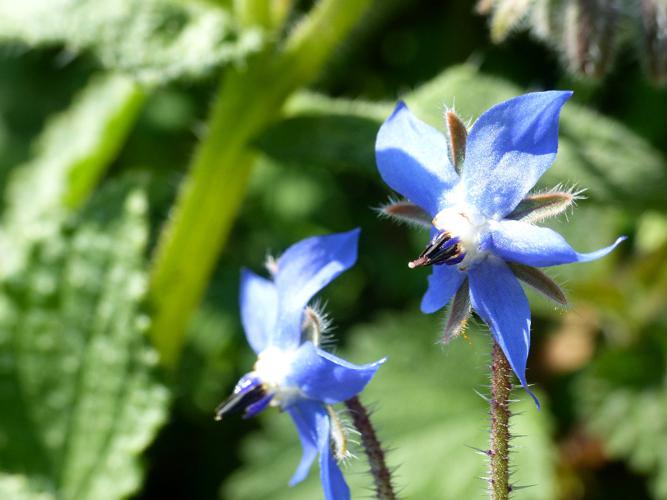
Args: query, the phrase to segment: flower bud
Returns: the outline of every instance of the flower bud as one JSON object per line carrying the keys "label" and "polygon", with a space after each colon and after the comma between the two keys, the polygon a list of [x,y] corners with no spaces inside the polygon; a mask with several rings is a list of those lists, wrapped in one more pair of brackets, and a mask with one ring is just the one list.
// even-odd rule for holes
{"label": "flower bud", "polygon": [[667,1],[663,0],[642,0],[640,5],[644,44],[644,62],[648,75],[655,83],[663,85],[667,83]]}
{"label": "flower bud", "polygon": [[532,31],[534,35],[543,40],[550,42],[557,38],[562,29],[562,0],[541,0],[536,2],[531,12],[529,22]]}
{"label": "flower bud", "polygon": [[618,14],[617,0],[568,0],[565,7],[562,43],[569,69],[573,72],[590,78],[599,79],[607,73],[612,62],[615,49]]}
{"label": "flower bud", "polygon": [[491,19],[491,38],[495,43],[499,43],[503,41],[511,31],[519,26],[528,13],[535,0],[496,0]]}

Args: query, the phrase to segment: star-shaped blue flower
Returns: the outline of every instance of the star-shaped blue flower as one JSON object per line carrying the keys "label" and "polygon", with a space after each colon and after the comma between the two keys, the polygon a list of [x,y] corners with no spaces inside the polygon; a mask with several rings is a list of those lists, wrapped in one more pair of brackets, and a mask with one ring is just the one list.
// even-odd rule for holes
{"label": "star-shaped blue flower", "polygon": [[[625,238],[619,238],[613,245],[591,253],[577,253],[556,231],[534,225],[529,213],[542,202],[536,196],[526,198],[530,190],[553,162],[558,148],[558,121],[561,108],[573,93],[568,91],[548,91],[523,95],[494,106],[479,117],[466,137],[465,127],[458,145],[450,143],[443,134],[414,117],[402,101],[379,130],[376,145],[376,160],[382,178],[390,187],[427,212],[426,221],[431,220],[431,242],[419,258],[410,263],[410,267],[434,264],[421,305],[422,312],[432,313],[442,308],[454,297],[452,313],[463,317],[461,303],[470,305],[487,324],[523,386],[527,386],[525,373],[530,341],[530,308],[517,276],[532,284],[546,283],[547,277],[534,268],[598,259],[611,251]],[[416,216],[414,207],[399,205],[394,208],[410,217]],[[464,160],[457,162],[460,151],[452,153],[452,149],[464,149]]]}
{"label": "star-shaped blue flower", "polygon": [[326,406],[344,401],[358,394],[370,381],[383,361],[358,367],[320,349],[317,344],[319,340],[308,336],[307,319],[304,315],[307,305],[314,295],[341,273],[352,266],[356,260],[359,229],[349,232],[309,238],[290,247],[273,265],[272,280],[265,279],[247,270],[243,270],[240,297],[242,321],[248,342],[258,356],[254,369],[240,379],[229,399],[221,404],[216,411],[218,420],[229,413],[243,412],[245,418],[252,417],[270,405],[279,407],[291,416],[297,429],[303,449],[302,459],[289,484],[294,485],[305,478],[318,453],[322,486],[326,500],[350,499],[350,493],[331,449],[333,427],[331,409]]}

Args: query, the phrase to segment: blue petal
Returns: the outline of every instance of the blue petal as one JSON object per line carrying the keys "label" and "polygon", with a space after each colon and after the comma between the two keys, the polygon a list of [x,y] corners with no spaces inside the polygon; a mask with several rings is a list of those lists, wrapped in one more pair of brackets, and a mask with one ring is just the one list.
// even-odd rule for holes
{"label": "blue petal", "polygon": [[447,153],[447,143],[443,134],[414,117],[403,102],[399,102],[391,116],[387,119],[379,130],[376,142],[376,160],[381,177],[390,187],[427,211],[432,217],[440,211],[443,194],[459,181],[458,175],[449,161]]}
{"label": "blue petal", "polygon": [[318,452],[317,425],[318,418],[322,418],[322,412],[327,413],[321,404],[311,401],[303,400],[291,406],[286,410],[292,418],[295,424],[302,446],[303,453],[301,461],[289,483],[290,487],[304,480],[308,473],[312,464],[316,457]]}
{"label": "blue petal", "polygon": [[476,206],[486,217],[499,218],[511,212],[551,165],[556,155],[558,144],[558,120],[561,108],[571,95],[572,91],[549,91],[528,94],[511,99],[493,107],[478,118],[468,136],[465,162],[462,179],[467,201]]}
{"label": "blue petal", "polygon": [[421,301],[421,311],[428,314],[438,311],[448,303],[457,291],[466,277],[465,273],[459,271],[457,266],[450,266],[444,265],[434,265],[432,273],[428,278],[428,288]]}
{"label": "blue petal", "polygon": [[[495,340],[502,349],[514,372],[523,386],[527,390],[527,383],[525,375],[530,343],[530,308],[526,297],[519,283],[507,265],[500,259],[490,256],[486,260],[469,270],[469,281],[471,302],[474,309],[488,325]],[[539,405],[534,396],[529,392],[535,401]]]}
{"label": "blue petal", "polygon": [[627,238],[619,237],[612,245],[590,253],[577,253],[560,234],[548,228],[540,227],[521,221],[504,220],[498,223],[496,227],[491,231],[490,250],[504,259],[536,267],[544,267],[576,262],[586,262],[600,258],[608,254],[619,244]]}
{"label": "blue petal", "polygon": [[384,360],[370,364],[359,366],[347,362],[314,346],[311,342],[305,342],[299,349],[292,363],[292,372],[289,377],[289,384],[297,386],[309,398],[329,404],[337,403],[348,399],[361,392],[370,381]]}
{"label": "blue petal", "polygon": [[356,263],[358,241],[360,228],[348,232],[308,238],[290,247],[279,259],[277,263],[278,268],[275,280],[279,298],[279,316],[275,336],[270,340],[272,344],[284,348],[295,347],[300,344],[302,319],[304,308],[313,296],[341,273]]}
{"label": "blue petal", "polygon": [[243,268],[241,278],[240,294],[241,316],[242,322],[247,339],[254,352],[259,353],[267,347],[270,336],[274,331],[277,318],[278,298],[276,287],[272,282],[259,276]]}
{"label": "blue petal", "polygon": [[248,419],[253,417],[259,413],[267,407],[273,398],[274,394],[268,394],[259,400],[247,406],[244,413],[243,418]]}
{"label": "blue petal", "polygon": [[320,430],[320,453],[319,458],[321,482],[324,492],[325,500],[349,500],[351,497],[350,491],[345,481],[342,473],[332,453],[329,442],[329,427],[327,424],[326,433],[326,442],[323,435],[324,429]]}
{"label": "blue petal", "polygon": [[319,452],[320,475],[324,494],[326,500],[350,500],[350,491],[332,454],[330,446],[330,422],[328,413],[322,404],[310,401],[303,401],[287,409],[294,421],[303,447],[303,454],[301,462],[290,482],[291,486],[303,480],[307,474],[317,453]]}

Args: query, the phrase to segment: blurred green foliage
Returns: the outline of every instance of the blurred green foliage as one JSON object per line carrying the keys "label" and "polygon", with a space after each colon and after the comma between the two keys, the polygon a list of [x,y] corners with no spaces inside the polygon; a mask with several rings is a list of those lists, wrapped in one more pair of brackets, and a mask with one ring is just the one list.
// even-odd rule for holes
{"label": "blurred green foliage", "polygon": [[[484,19],[474,15],[468,2],[376,0],[360,20],[361,10],[336,10],[339,0],[318,3],[278,0],[0,1],[0,281],[0,499],[320,498],[317,473],[292,490],[285,486],[298,461],[298,443],[288,418],[271,409],[257,420],[213,422],[213,409],[254,361],[239,324],[237,297],[239,268],[261,269],[264,258],[309,235],[363,227],[359,262],[322,294],[336,325],[337,348],[355,363],[390,356],[362,399],[375,407],[375,418],[405,498],[474,498],[483,496],[485,459],[472,448],[485,448],[486,404],[475,392],[485,393],[489,336],[479,324],[449,346],[436,345],[443,318],[417,314],[428,271],[407,269],[406,262],[421,250],[427,235],[377,219],[373,210],[391,194],[375,171],[373,146],[377,129],[400,96],[419,117],[439,127],[445,105],[472,122],[488,106],[524,91],[545,88],[575,88],[575,98],[562,112],[560,154],[539,187],[563,183],[587,189],[587,197],[565,218],[548,222],[583,252],[608,244],[620,232],[631,237],[616,253],[594,264],[548,271],[567,290],[572,306],[561,311],[528,290],[535,317],[528,379],[535,383],[544,407],[538,412],[522,392],[514,421],[516,483],[530,486],[514,496],[527,499],[667,498],[667,408],[665,398],[667,319],[667,203],[666,199],[667,93],[647,86],[637,62],[620,57],[607,80],[596,86],[562,75],[550,52],[523,35],[497,46],[490,43]],[[181,224],[228,225],[229,237],[204,239],[201,248],[183,244],[176,256],[176,286],[189,278],[204,258],[212,260],[213,274],[201,274],[203,301],[191,318],[177,366],[157,367],[158,354],[147,338],[163,288],[148,288],[163,227],[178,223],[179,188],[192,180],[191,166],[202,160],[213,173],[228,158],[241,158],[215,179],[225,187],[224,214],[197,203]],[[345,468],[355,498],[367,496],[371,483],[361,449]],[[199,301],[186,287],[175,286],[175,302]],[[338,25],[335,37],[316,28]],[[215,122],[219,108],[229,113]]]}
{"label": "blurred green foliage", "polygon": [[18,4],[9,0],[3,0],[0,4],[0,38],[7,43],[15,42],[35,46],[62,46],[71,58],[83,51],[90,50],[104,67],[113,71],[123,71],[145,84],[160,83],[174,79],[190,79],[205,75],[225,63],[258,50],[261,46],[261,32],[250,30],[240,33],[229,12],[222,9],[209,8],[196,2],[188,2],[157,0],[118,0],[107,2],[92,0],[79,0],[31,1]]}
{"label": "blurred green foliage", "polygon": [[[144,253],[147,239],[146,198],[134,180],[110,183],[77,215],[63,223],[59,230],[35,241],[29,250],[24,268],[5,277],[0,298],[0,321],[2,366],[0,392],[3,410],[0,419],[3,470],[12,473],[24,473],[30,478],[32,490],[38,484],[54,498],[120,498],[135,490],[142,480],[136,454],[147,445],[156,429],[164,420],[168,396],[167,389],[155,378],[156,356],[143,337],[150,320],[141,307],[146,287]],[[14,478],[8,476],[9,488],[14,484]]]}

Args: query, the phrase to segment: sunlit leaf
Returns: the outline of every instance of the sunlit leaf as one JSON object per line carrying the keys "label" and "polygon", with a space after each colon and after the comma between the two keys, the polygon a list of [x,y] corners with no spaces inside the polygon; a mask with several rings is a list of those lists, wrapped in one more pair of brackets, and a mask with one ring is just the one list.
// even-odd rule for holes
{"label": "sunlit leaf", "polygon": [[[667,380],[665,376],[664,341],[660,339],[660,343],[646,339],[629,348],[617,348],[603,353],[579,380],[576,389],[577,407],[589,430],[603,442],[606,451],[612,458],[625,460],[636,471],[650,476],[650,482],[656,499],[667,499],[667,456],[664,451],[667,447]],[[659,335],[665,336],[663,330]]]}
{"label": "sunlit leaf", "polygon": [[313,164],[336,169],[350,169],[364,171],[369,175],[375,175],[374,144],[379,124],[391,113],[392,105],[330,98],[310,93],[299,93],[286,104],[286,118],[272,126],[257,139],[257,146],[270,156],[287,163]]}
{"label": "sunlit leaf", "polygon": [[137,488],[141,478],[138,456],[152,439],[165,416],[167,392],[153,374],[157,359],[144,337],[150,321],[142,309],[146,289],[145,254],[148,231],[146,219],[147,201],[141,189],[131,187],[136,181],[113,183],[97,196],[86,209],[44,240],[35,241],[24,269],[7,277],[0,290],[0,411],[0,469],[12,473],[28,473],[31,483],[43,485],[56,492],[59,499],[112,499],[124,497]]}
{"label": "sunlit leaf", "polygon": [[0,246],[2,257],[0,264],[0,275],[11,272],[21,265],[33,240],[42,238],[50,232],[69,208],[75,208],[85,201],[110,163],[116,156],[136,118],[144,99],[144,94],[136,84],[126,77],[115,75],[95,77],[76,98],[68,109],[50,120],[35,143],[33,159],[26,164],[16,167],[9,180],[5,202],[5,209],[0,230]]}
{"label": "sunlit leaf", "polygon": [[15,474],[6,474],[0,473],[0,498],[5,498],[15,500],[52,500],[54,494],[48,490],[45,485],[40,485],[38,480],[30,479],[26,476]]}
{"label": "sunlit leaf", "polygon": [[228,61],[242,58],[249,53],[256,51],[261,44],[259,32],[238,33],[231,16],[226,10],[201,3],[172,0],[111,0],[102,2],[95,0],[30,0],[19,2],[11,0],[0,0],[0,40],[21,42],[31,46],[64,45],[66,50],[74,55],[90,49],[106,68],[126,72],[144,83],[156,83],[178,78],[192,78],[201,76]]}

